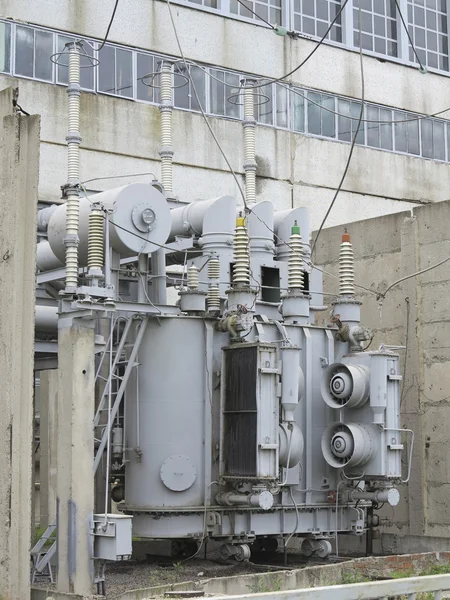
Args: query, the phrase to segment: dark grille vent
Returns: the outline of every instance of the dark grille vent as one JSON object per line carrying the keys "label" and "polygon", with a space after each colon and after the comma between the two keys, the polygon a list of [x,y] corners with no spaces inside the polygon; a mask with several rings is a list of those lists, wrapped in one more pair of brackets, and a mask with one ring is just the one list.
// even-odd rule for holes
{"label": "dark grille vent", "polygon": [[257,373],[257,346],[248,346],[225,350],[224,355],[226,377],[225,381],[223,415],[224,423],[223,436],[223,460],[224,476],[256,477],[257,445],[257,408],[256,395]]}

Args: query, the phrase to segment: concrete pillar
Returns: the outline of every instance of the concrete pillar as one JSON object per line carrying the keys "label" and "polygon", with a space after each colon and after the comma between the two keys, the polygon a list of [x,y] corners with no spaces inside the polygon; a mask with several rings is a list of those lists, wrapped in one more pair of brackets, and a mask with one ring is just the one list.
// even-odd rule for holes
{"label": "concrete pillar", "polygon": [[[401,397],[402,401],[401,406],[402,426],[414,430],[415,440],[412,459],[413,466],[407,492],[409,516],[409,535],[425,535],[425,495],[426,491],[422,437],[422,412],[420,390],[420,384],[423,380],[423,359],[421,293],[419,278],[413,277],[402,283],[405,301],[403,322],[406,342],[406,332],[408,328],[407,348],[405,357],[407,368],[404,372],[405,378],[403,384]],[[399,277],[420,271],[418,252],[419,247],[416,217],[408,217],[403,220],[401,235],[401,270]]]}
{"label": "concrete pillar", "polygon": [[40,523],[41,527],[46,527],[53,522],[56,516],[56,475],[57,471],[56,454],[56,448],[58,425],[57,398],[58,400],[58,370],[53,370],[41,371],[40,376]]}
{"label": "concrete pillar", "polygon": [[83,319],[72,319],[68,316],[59,319],[58,342],[58,418],[57,441],[57,524],[58,560],[57,591],[89,596],[92,592],[93,574],[93,538],[92,534],[94,498],[93,463],[94,449],[93,423],[95,398],[94,389],[95,372],[94,333],[94,321],[87,321]]}
{"label": "concrete pillar", "polygon": [[33,428],[34,417],[33,398],[35,282],[36,220],[39,164],[40,116],[25,117],[13,113],[13,90],[9,88],[0,92],[0,161],[2,172],[0,191],[0,360],[1,369],[0,420],[0,598],[11,600],[28,600],[30,596],[30,557],[32,510]]}

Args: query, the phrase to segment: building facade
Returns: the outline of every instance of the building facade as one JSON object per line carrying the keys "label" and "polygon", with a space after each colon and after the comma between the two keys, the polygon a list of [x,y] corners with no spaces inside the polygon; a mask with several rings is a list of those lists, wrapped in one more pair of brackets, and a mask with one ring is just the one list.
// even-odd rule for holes
{"label": "building facade", "polygon": [[[277,79],[296,68],[315,47],[339,11],[343,9],[324,43],[300,69],[281,82],[262,85],[258,90],[256,146],[257,158],[257,194],[259,200],[271,200],[278,209],[300,206],[310,207],[312,229],[319,226],[344,170],[361,111],[362,89],[359,30],[362,34],[364,89],[364,114],[348,174],[326,225],[335,225],[405,210],[416,204],[447,200],[450,180],[450,123],[447,118],[449,76],[447,0],[360,0],[312,0],[177,0],[172,6],[176,28],[203,109],[238,177],[243,179],[242,105],[236,96],[242,79],[249,76]],[[173,59],[174,110],[174,193],[183,201],[229,194],[239,197],[237,186],[207,128],[191,83],[186,77],[165,0],[120,0],[107,42],[99,52],[115,3],[111,0],[30,3],[26,0],[3,0],[0,18],[0,86],[19,85],[19,103],[27,112],[42,114],[39,200],[48,203],[60,200],[60,186],[66,182],[67,68],[49,60],[72,38],[82,39],[84,51],[100,63],[82,69],[81,130],[82,136],[81,171],[83,181],[121,175],[121,180],[103,179],[87,184],[88,189],[101,190],[135,180],[127,175],[152,172],[159,178],[159,121],[157,80],[146,75],[157,72],[161,58]],[[290,33],[280,36],[262,20],[284,27]],[[414,53],[402,20],[414,45]]]}

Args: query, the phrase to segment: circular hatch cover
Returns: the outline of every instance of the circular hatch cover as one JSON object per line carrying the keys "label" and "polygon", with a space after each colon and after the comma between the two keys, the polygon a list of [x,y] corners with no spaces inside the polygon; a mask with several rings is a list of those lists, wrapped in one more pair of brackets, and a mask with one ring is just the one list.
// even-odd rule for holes
{"label": "circular hatch cover", "polygon": [[194,463],[188,456],[182,455],[174,455],[167,458],[162,465],[160,471],[161,480],[167,488],[173,491],[184,491],[190,488],[196,480],[196,468]]}

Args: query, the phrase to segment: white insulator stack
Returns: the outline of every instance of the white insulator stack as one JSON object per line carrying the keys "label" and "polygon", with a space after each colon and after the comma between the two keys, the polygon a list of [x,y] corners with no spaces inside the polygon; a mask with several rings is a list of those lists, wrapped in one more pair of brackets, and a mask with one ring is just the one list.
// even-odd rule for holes
{"label": "white insulator stack", "polygon": [[68,133],[66,139],[68,146],[68,175],[66,221],[66,235],[64,241],[66,248],[65,258],[66,262],[66,291],[75,293],[78,282],[79,204],[79,149],[81,141],[80,130],[80,43],[72,42],[68,47],[69,55],[68,92]]}
{"label": "white insulator stack", "polygon": [[93,205],[88,220],[88,260],[87,264],[89,271],[93,270],[102,271],[104,263],[104,238],[105,218],[103,213],[99,206]]}
{"label": "white insulator stack", "polygon": [[249,239],[246,226],[245,225],[245,219],[240,216],[237,220],[234,238],[234,258],[233,281],[233,287],[250,287],[250,266],[249,243]]}
{"label": "white insulator stack", "polygon": [[354,260],[353,247],[350,241],[350,235],[346,233],[342,235],[342,242],[340,247],[339,260],[339,287],[340,295],[345,295],[347,296],[355,294],[354,279],[355,279],[354,268]]}
{"label": "white insulator stack", "polygon": [[188,268],[187,273],[187,284],[189,291],[198,290],[199,284],[199,272],[198,268],[194,265],[192,265]]}
{"label": "white insulator stack", "polygon": [[219,287],[220,277],[220,262],[217,256],[212,256],[208,262],[208,273],[209,285],[207,295],[207,306],[209,311],[212,312],[220,311],[220,291]]}
{"label": "white insulator stack", "polygon": [[300,228],[295,221],[289,241],[290,252],[288,262],[288,290],[297,290],[304,291],[304,263],[303,258],[304,254],[301,234],[300,233]]}
{"label": "white insulator stack", "polygon": [[172,92],[172,73],[171,71],[172,63],[168,61],[162,61],[160,72],[160,103],[159,108],[161,116],[161,147],[159,152],[161,159],[161,182],[169,196],[173,191],[173,160],[172,137],[172,113],[173,109]]}
{"label": "white insulator stack", "polygon": [[255,80],[246,79],[244,85],[244,118],[243,122],[244,132],[244,160],[245,182],[245,194],[247,205],[256,202],[256,158],[255,137],[256,121],[254,113],[254,90]]}

